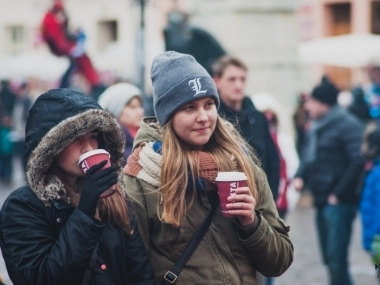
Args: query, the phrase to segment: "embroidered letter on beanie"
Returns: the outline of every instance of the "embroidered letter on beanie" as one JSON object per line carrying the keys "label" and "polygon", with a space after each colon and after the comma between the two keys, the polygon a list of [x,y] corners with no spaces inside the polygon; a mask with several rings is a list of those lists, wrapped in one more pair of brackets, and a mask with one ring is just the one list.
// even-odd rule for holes
{"label": "embroidered letter on beanie", "polygon": [[191,80],[187,83],[190,85],[193,84],[192,88],[195,92],[194,97],[200,94],[204,94],[208,91],[206,90],[201,90],[202,86],[201,88],[200,78],[196,78]]}

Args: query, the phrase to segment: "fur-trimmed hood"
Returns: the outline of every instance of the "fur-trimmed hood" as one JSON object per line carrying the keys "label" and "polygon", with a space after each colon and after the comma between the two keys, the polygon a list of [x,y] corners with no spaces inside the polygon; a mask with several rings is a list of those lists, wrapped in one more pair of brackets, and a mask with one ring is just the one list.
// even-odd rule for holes
{"label": "fur-trimmed hood", "polygon": [[27,164],[27,180],[31,188],[42,202],[49,206],[49,200],[56,199],[64,200],[70,204],[65,188],[59,179],[54,175],[47,172],[55,156],[76,139],[95,129],[100,132],[99,139],[100,147],[108,151],[111,156],[111,163],[121,172],[122,159],[124,150],[125,138],[122,130],[116,118],[110,113],[102,109],[93,98],[76,91],[67,89],[53,89],[38,97],[31,109],[27,120],[26,127],[25,156]]}

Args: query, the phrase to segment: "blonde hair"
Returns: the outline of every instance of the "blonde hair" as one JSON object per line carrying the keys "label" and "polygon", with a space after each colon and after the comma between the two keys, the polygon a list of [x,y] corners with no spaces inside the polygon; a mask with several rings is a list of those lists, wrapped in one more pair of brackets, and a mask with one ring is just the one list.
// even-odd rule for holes
{"label": "blonde hair", "polygon": [[[161,194],[162,213],[157,214],[163,222],[179,227],[187,210],[192,204],[196,195],[195,186],[196,177],[199,177],[200,170],[197,156],[192,156],[192,151],[184,146],[180,139],[176,135],[172,126],[172,119],[163,127],[162,166],[159,190]],[[218,116],[215,130],[207,144],[205,146],[204,151],[210,153],[213,157],[216,163],[218,171],[225,171],[238,170],[244,172],[248,178],[247,185],[251,191],[254,198],[258,200],[258,194],[256,182],[256,174],[250,163],[248,157],[251,157],[257,164],[257,159],[250,147],[232,126],[220,117]],[[193,184],[192,199],[187,206],[185,198],[189,175],[189,170],[192,175]]]}
{"label": "blonde hair", "polygon": [[118,226],[124,230],[127,234],[131,234],[129,211],[126,201],[126,199],[123,194],[121,187],[118,185],[116,185],[116,193],[108,197],[104,198],[99,198],[98,202],[99,214],[102,220],[108,221],[111,226]]}

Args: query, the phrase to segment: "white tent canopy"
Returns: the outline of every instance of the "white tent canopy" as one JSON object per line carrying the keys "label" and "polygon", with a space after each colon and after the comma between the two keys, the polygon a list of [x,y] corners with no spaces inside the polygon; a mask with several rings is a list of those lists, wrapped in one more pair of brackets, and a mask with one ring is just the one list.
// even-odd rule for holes
{"label": "white tent canopy", "polygon": [[0,59],[0,79],[9,79],[15,77],[33,77],[38,78],[42,80],[53,81],[58,80],[63,74],[69,65],[69,60],[65,58],[61,57],[57,57],[49,53],[27,53],[22,55],[2,57]]}
{"label": "white tent canopy", "polygon": [[371,64],[379,65],[380,61],[380,35],[368,34],[347,34],[347,35],[328,37],[317,39],[300,44],[297,51],[300,58],[303,63],[310,64],[326,65],[351,68],[358,68],[367,66]]}

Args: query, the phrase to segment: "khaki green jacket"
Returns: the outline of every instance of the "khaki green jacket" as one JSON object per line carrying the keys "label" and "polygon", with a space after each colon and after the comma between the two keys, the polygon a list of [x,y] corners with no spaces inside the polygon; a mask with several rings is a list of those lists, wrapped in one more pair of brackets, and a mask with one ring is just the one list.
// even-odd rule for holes
{"label": "khaki green jacket", "polygon": [[[247,229],[240,229],[235,219],[222,217],[220,207],[216,209],[210,228],[194,253],[178,277],[176,285],[193,284],[223,285],[256,284],[256,270],[267,276],[278,276],[287,270],[293,260],[293,246],[288,236],[289,227],[279,218],[267,181],[258,181],[260,198],[256,208],[258,222],[256,231],[246,239],[241,238],[241,232]],[[159,196],[155,188],[149,184],[136,178],[125,175],[126,188],[132,200],[141,234],[145,244],[149,251],[151,261],[155,275],[157,284],[161,283],[166,272],[171,269],[183,252],[192,236],[205,218],[210,207],[206,194],[199,194],[193,205],[188,211],[181,225],[178,229],[162,222],[158,219],[157,212],[159,205]],[[145,118],[134,143],[135,147],[142,142],[162,140],[156,129],[150,126],[152,118]]]}

